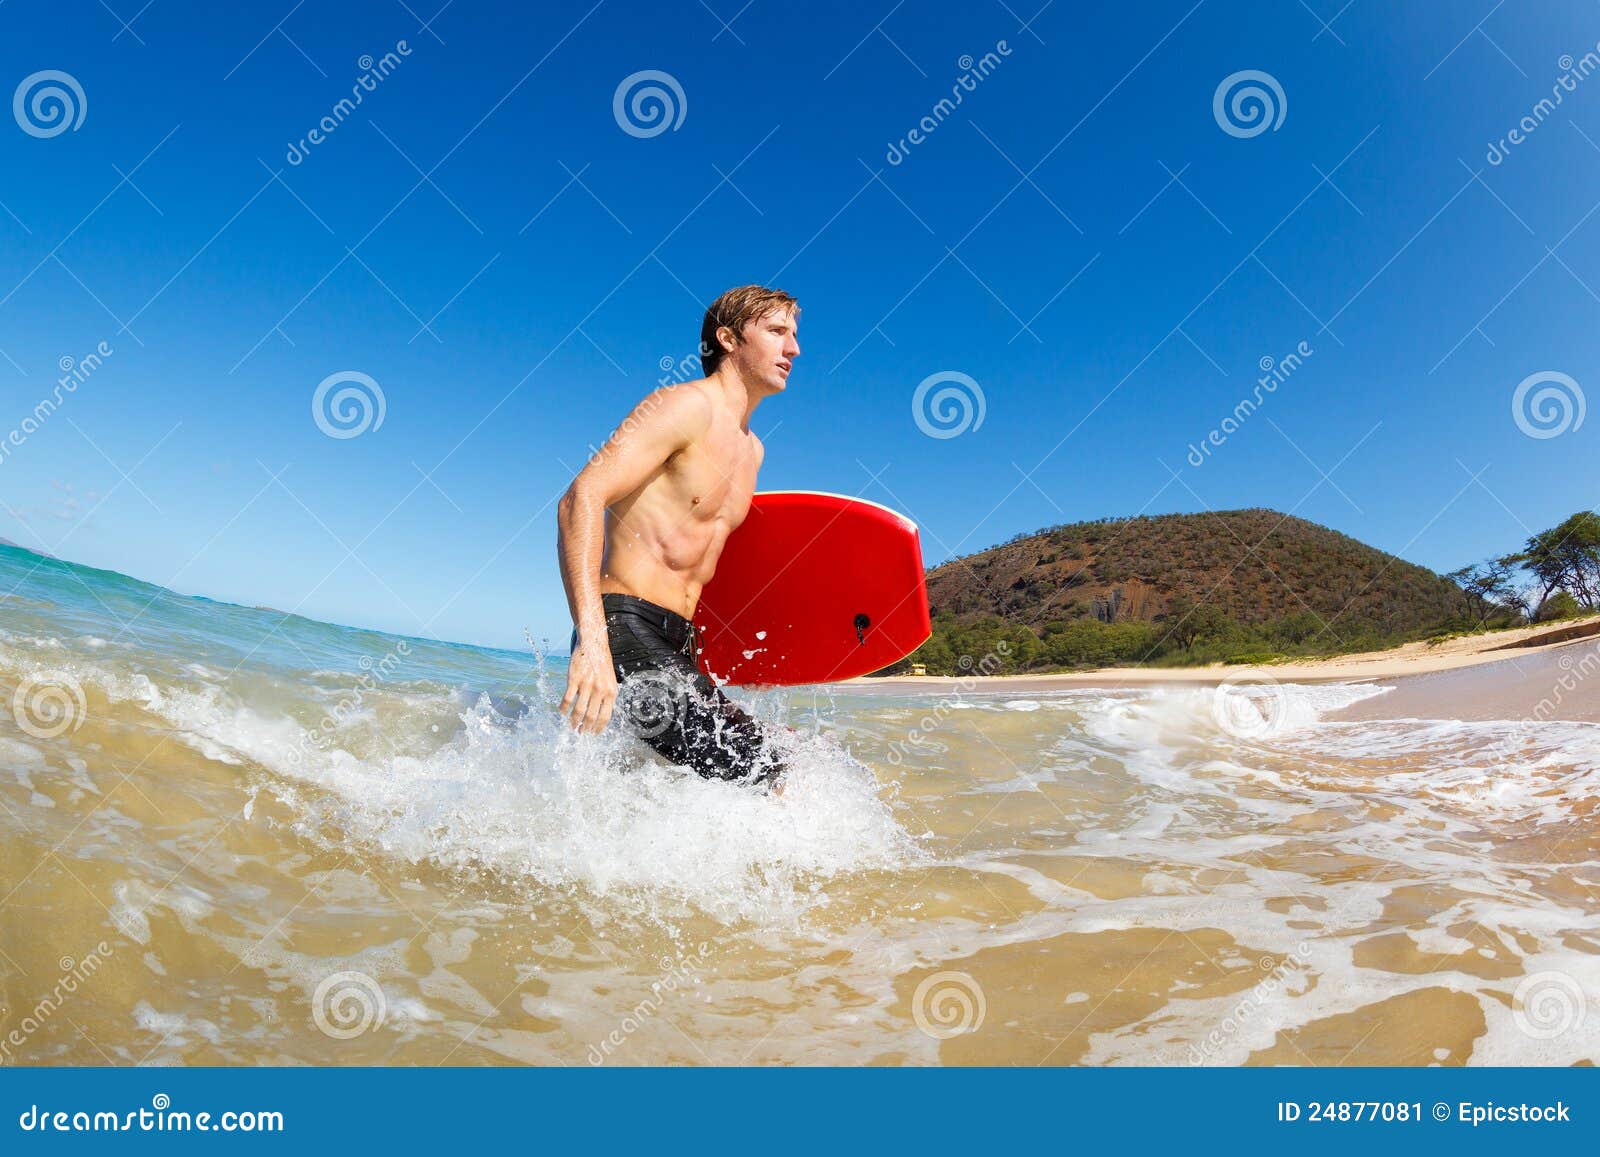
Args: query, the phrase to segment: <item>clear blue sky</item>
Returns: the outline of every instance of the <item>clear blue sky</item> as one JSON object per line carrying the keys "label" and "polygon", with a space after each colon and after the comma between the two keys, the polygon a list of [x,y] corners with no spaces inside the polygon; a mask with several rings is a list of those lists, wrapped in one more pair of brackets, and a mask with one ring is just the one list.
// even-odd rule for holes
{"label": "clear blue sky", "polygon": [[[1581,80],[1495,165],[1485,156],[1600,39],[1600,4],[1159,1],[1142,5],[858,3],[512,4],[313,0],[195,7],[153,0],[12,0],[0,7],[0,96],[44,69],[68,73],[83,91],[82,123],[55,135],[0,115],[0,440],[52,392],[60,363],[108,342],[113,355],[0,461],[0,536],[189,592],[412,634],[515,645],[523,628],[565,640],[552,504],[586,454],[676,358],[693,351],[703,306],[728,285],[768,281],[800,296],[802,354],[786,392],[755,415],[768,449],[761,487],[839,490],[902,508],[920,523],[929,565],[1045,525],[1103,515],[1266,506],[1300,514],[1442,571],[1499,550],[1593,502],[1600,415],[1554,438],[1529,438],[1512,418],[1512,393],[1528,375],[1553,370],[1600,390],[1600,74]],[[383,424],[347,440],[322,434],[310,409],[319,382],[346,369],[370,375],[385,399]],[[970,375],[984,394],[983,424],[947,439],[923,434],[911,411],[917,384],[943,370]],[[1254,136],[1225,132],[1213,111],[1218,83],[1243,69],[1270,73],[1284,94],[1282,123]],[[645,69],[670,74],[683,93],[681,124],[652,136],[624,131],[613,110],[619,83]],[[1196,468],[1187,453],[1252,393],[1261,358],[1281,359],[1303,341],[1315,352]],[[409,53],[295,165],[285,155],[402,39]],[[934,109],[988,52],[994,61],[954,108]],[[926,116],[936,126],[892,165],[885,155]]]}

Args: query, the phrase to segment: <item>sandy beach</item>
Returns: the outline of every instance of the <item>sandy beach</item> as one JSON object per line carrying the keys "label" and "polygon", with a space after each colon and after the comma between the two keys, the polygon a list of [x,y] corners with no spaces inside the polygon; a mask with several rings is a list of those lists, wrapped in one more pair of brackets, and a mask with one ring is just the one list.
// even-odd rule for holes
{"label": "sandy beach", "polygon": [[1213,685],[1234,681],[1269,680],[1285,683],[1323,683],[1386,680],[1446,672],[1492,664],[1507,664],[1511,670],[1531,657],[1591,648],[1600,636],[1600,615],[1563,622],[1452,638],[1439,643],[1415,642],[1393,649],[1321,659],[1302,659],[1278,663],[1177,668],[1113,667],[1085,671],[986,677],[924,676],[865,677],[838,684],[840,690],[879,688],[914,689],[935,692],[962,687],[995,691],[1041,691],[1087,687],[1143,687],[1168,684]]}

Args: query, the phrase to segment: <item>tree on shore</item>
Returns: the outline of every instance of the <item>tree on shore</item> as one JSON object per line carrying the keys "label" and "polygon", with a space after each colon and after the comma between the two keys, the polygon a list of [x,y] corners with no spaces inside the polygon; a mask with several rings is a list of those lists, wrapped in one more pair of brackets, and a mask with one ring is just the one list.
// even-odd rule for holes
{"label": "tree on shore", "polygon": [[1529,537],[1522,553],[1510,557],[1536,578],[1543,588],[1534,606],[1543,605],[1557,590],[1565,590],[1586,610],[1600,609],[1600,516],[1593,511],[1579,511],[1557,526]]}
{"label": "tree on shore", "polygon": [[1519,560],[1518,555],[1508,555],[1460,568],[1446,576],[1462,588],[1468,611],[1480,628],[1488,626],[1490,620],[1499,614],[1510,612],[1519,616],[1525,614],[1514,579]]}
{"label": "tree on shore", "polygon": [[[1530,536],[1521,551],[1460,568],[1444,576],[1461,588],[1467,615],[1482,629],[1499,615],[1510,614],[1534,622],[1600,609],[1600,516],[1593,511],[1579,511],[1551,528]],[[1521,571],[1534,581],[1527,589],[1519,589],[1516,577]]]}
{"label": "tree on shore", "polygon": [[1583,610],[1572,596],[1564,590],[1556,592],[1537,606],[1533,615],[1534,622],[1545,622],[1579,616]]}

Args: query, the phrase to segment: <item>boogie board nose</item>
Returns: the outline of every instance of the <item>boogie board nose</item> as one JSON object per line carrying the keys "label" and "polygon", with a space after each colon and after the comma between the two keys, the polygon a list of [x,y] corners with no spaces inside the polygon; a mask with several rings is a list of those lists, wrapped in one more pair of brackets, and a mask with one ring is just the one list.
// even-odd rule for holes
{"label": "boogie board nose", "polygon": [[718,683],[739,686],[790,686],[840,681],[883,669],[913,652],[932,632],[917,527],[901,514],[865,500],[811,492],[767,492],[754,494],[749,517],[729,536],[714,575],[701,592],[694,618],[705,634],[698,666]]}

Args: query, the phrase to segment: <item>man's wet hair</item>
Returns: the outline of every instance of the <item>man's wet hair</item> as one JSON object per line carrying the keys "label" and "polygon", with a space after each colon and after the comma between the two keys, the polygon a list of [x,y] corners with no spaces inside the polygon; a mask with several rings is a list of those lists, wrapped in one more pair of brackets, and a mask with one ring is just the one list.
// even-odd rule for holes
{"label": "man's wet hair", "polygon": [[736,344],[741,341],[744,326],[780,308],[797,315],[800,311],[797,299],[786,291],[755,285],[746,285],[727,290],[716,299],[707,310],[703,320],[699,350],[705,375],[713,374],[727,353],[716,337],[717,329],[726,326],[734,335]]}

